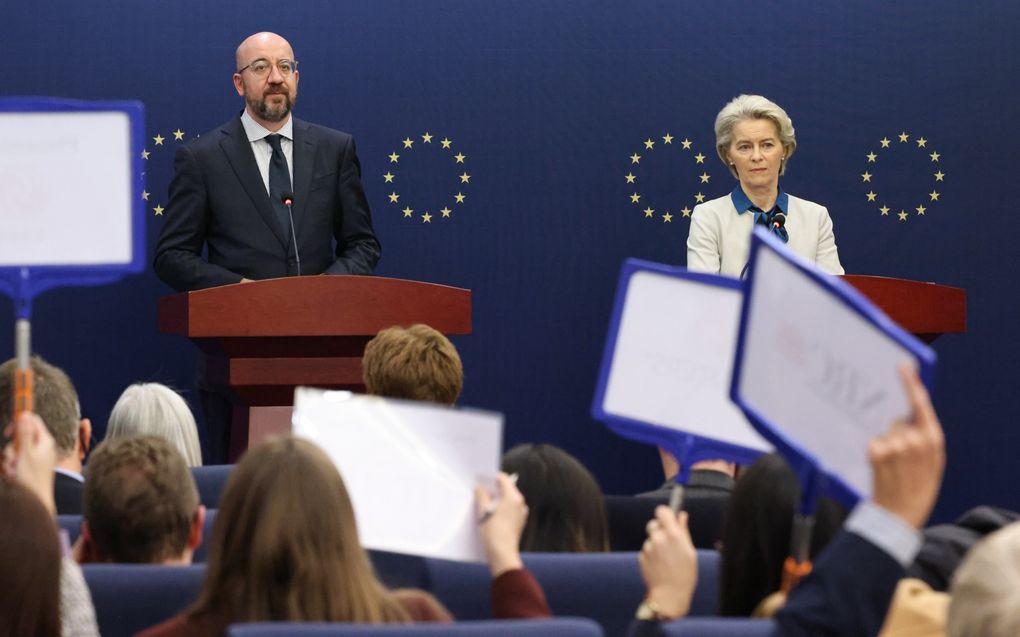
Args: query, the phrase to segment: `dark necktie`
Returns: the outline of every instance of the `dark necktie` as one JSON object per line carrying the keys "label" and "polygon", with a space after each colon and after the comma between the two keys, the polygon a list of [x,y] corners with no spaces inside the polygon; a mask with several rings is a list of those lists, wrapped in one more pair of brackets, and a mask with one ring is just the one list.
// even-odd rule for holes
{"label": "dark necktie", "polygon": [[270,198],[281,229],[285,235],[290,235],[289,215],[287,206],[282,202],[282,194],[292,192],[290,175],[287,161],[281,146],[281,134],[270,134],[265,138],[273,150],[269,168],[269,186]]}

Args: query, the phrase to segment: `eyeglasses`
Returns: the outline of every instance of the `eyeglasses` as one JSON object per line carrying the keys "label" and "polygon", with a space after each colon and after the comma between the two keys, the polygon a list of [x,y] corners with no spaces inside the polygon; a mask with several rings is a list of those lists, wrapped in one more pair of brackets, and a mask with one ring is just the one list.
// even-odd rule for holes
{"label": "eyeglasses", "polygon": [[[269,74],[273,65],[272,63],[265,59],[258,59],[237,71],[238,75],[246,70],[250,70],[255,77],[263,77]],[[296,60],[281,59],[275,65],[282,76],[289,77],[296,71],[298,64]]]}

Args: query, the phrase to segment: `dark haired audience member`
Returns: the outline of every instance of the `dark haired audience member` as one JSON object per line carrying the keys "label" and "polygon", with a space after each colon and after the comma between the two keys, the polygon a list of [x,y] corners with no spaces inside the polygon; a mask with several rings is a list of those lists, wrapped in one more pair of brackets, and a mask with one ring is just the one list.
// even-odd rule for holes
{"label": "dark haired audience member", "polygon": [[[298,621],[376,623],[402,623],[418,621],[451,621],[451,615],[431,595],[419,590],[388,590],[375,576],[366,551],[361,547],[353,507],[339,472],[323,451],[309,441],[289,437],[270,440],[248,451],[232,472],[225,487],[210,544],[207,576],[197,602],[182,614],[142,633],[147,637],[222,635],[231,622]],[[540,588],[521,563],[517,545],[528,512],[522,497],[503,473],[498,477],[499,498],[491,516],[479,527],[492,569],[493,614],[497,617],[542,617],[551,615]],[[485,492],[479,492],[478,509],[484,511],[490,502]]]}
{"label": "dark haired audience member", "polygon": [[[780,588],[784,561],[790,553],[793,519],[802,499],[798,477],[780,455],[773,453],[764,455],[742,472],[729,501],[723,526],[720,574],[720,615],[743,617],[770,613],[758,606]],[[839,531],[846,517],[846,511],[831,499],[823,498],[816,503],[815,519],[811,540],[810,556],[813,560]]]}
{"label": "dark haired audience member", "polygon": [[[56,442],[57,450],[56,478],[54,484],[54,491],[57,513],[63,515],[82,514],[83,464],[91,443],[92,431],[90,419],[82,419],[78,395],[68,375],[61,369],[48,363],[40,357],[32,356],[30,364],[33,374],[34,408]],[[11,359],[0,365],[0,422],[11,422],[14,418],[12,396],[17,360]]]}
{"label": "dark haired audience member", "polygon": [[595,478],[578,460],[558,447],[546,444],[521,444],[507,451],[502,458],[502,469],[506,474],[517,474],[517,486],[523,495],[529,509],[528,522],[521,537],[520,548],[526,552],[600,552],[609,550],[608,527],[605,498]]}
{"label": "dark haired audience member", "polygon": [[194,479],[184,458],[171,442],[157,436],[133,436],[105,441],[97,447],[90,460],[84,494],[84,516],[81,535],[75,552],[79,562],[149,563],[154,564],[188,564],[201,541],[206,509],[201,505]]}
{"label": "dark haired audience member", "polygon": [[456,349],[446,336],[427,325],[417,323],[407,328],[395,326],[381,330],[366,346],[362,360],[363,378],[367,393],[384,397],[431,402],[453,405],[460,395],[463,385],[463,366]]}

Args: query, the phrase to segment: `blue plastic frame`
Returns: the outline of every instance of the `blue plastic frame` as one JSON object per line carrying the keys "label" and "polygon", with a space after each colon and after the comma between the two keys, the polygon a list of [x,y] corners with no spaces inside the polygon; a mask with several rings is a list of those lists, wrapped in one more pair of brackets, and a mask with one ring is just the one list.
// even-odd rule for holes
{"label": "blue plastic frame", "polygon": [[732,400],[745,414],[752,425],[784,456],[801,480],[802,490],[802,513],[813,514],[813,503],[818,496],[832,497],[848,508],[852,508],[865,494],[859,494],[840,477],[825,470],[818,460],[786,435],[778,424],[772,422],[745,402],[739,393],[751,299],[754,294],[758,256],[761,250],[769,250],[776,253],[810,278],[817,285],[913,355],[922,382],[932,393],[937,360],[935,352],[894,322],[853,287],[836,277],[824,273],[788,249],[781,241],[760,228],[756,228],[751,240],[748,274],[746,279],[730,393]]}
{"label": "blue plastic frame", "polygon": [[764,452],[723,441],[656,425],[610,413],[603,408],[609,375],[613,362],[622,314],[631,279],[637,272],[648,272],[695,282],[740,293],[743,287],[739,281],[726,277],[703,273],[691,272],[685,269],[631,258],[623,263],[615,297],[614,304],[591,411],[593,417],[622,437],[662,447],[674,455],[681,465],[681,472],[676,481],[686,484],[690,465],[700,460],[711,459],[724,459],[743,464],[752,462]]}
{"label": "blue plastic frame", "polygon": [[78,266],[0,266],[0,291],[14,299],[16,318],[30,318],[33,299],[46,290],[63,285],[98,285],[112,282],[146,269],[145,207],[141,197],[145,179],[141,156],[144,149],[145,130],[144,105],[138,101],[86,101],[39,97],[0,98],[0,113],[24,112],[28,113],[79,112],[123,112],[129,118],[132,181],[133,185],[131,214],[132,228],[132,257],[129,263],[94,264]]}

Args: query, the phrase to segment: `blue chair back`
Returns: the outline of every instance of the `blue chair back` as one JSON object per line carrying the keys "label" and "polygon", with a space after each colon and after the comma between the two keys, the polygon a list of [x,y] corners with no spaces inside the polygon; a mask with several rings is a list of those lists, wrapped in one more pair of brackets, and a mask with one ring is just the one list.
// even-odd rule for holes
{"label": "blue chair back", "polygon": [[81,527],[82,515],[57,515],[57,522],[59,527],[67,532],[70,544],[74,544],[81,532]]}
{"label": "blue chair back", "polygon": [[597,624],[589,620],[572,618],[558,618],[547,620],[496,620],[459,622],[452,624],[425,623],[409,625],[322,624],[310,623],[276,623],[236,624],[228,627],[227,637],[478,637],[603,637],[603,632]]}
{"label": "blue chair back", "polygon": [[83,566],[84,575],[94,603],[100,634],[106,637],[130,637],[138,632],[168,619],[179,613],[196,600],[206,573],[205,565],[175,566],[105,564]]}
{"label": "blue chair back", "polygon": [[209,509],[218,509],[219,501],[226,482],[234,465],[211,465],[199,467],[193,467],[191,471],[196,483],[201,503]]}
{"label": "blue chair back", "polygon": [[690,618],[662,624],[662,634],[666,637],[770,637],[776,634],[777,628],[775,622],[771,620],[735,618]]}
{"label": "blue chair back", "polygon": [[209,543],[212,537],[212,532],[217,516],[218,511],[215,509],[207,509],[205,521],[203,528],[203,534],[201,544],[195,549],[192,560],[196,563],[205,563],[207,560]]}

